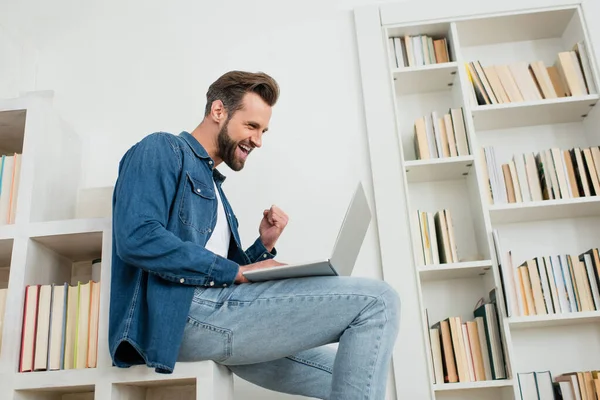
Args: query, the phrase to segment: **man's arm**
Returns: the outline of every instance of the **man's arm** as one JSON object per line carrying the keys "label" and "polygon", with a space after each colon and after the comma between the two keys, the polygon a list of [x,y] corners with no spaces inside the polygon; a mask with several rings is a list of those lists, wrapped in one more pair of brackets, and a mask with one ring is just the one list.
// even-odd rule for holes
{"label": "man's arm", "polygon": [[126,262],[170,281],[191,285],[220,286],[233,284],[239,269],[239,264],[210,252],[204,247],[191,242],[184,242],[166,229],[168,217],[176,191],[182,163],[179,151],[165,133],[151,134],[139,143],[124,157],[119,173],[119,177],[115,190],[115,201],[113,205],[114,220],[113,224],[117,255]]}

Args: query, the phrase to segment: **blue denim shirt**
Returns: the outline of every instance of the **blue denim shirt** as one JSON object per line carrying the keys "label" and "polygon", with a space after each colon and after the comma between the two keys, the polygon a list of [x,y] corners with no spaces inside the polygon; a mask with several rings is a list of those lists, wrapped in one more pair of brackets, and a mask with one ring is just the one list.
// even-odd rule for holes
{"label": "blue denim shirt", "polygon": [[[114,366],[122,367],[145,364],[161,373],[173,373],[195,286],[220,287],[232,285],[240,266],[275,257],[276,250],[268,251],[258,238],[245,252],[240,242],[237,219],[220,186],[226,178],[214,168],[214,162],[196,139],[186,131],[176,135],[161,132],[150,134],[128,150],[121,160],[113,196],[112,260],[109,323],[109,347]],[[232,234],[227,259],[212,253],[205,246],[216,224],[217,212],[217,200],[214,181],[224,206]]]}

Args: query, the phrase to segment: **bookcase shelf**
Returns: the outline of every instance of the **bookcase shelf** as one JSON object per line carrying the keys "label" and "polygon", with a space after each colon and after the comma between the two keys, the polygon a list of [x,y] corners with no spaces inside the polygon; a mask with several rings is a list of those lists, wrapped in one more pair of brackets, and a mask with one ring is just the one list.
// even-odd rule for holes
{"label": "bookcase shelf", "polygon": [[475,129],[479,131],[488,130],[494,130],[537,125],[544,125],[583,121],[588,114],[598,101],[599,97],[596,93],[580,97],[566,97],[554,99],[547,99],[536,101],[519,102],[477,106],[473,108],[472,112]]}
{"label": "bookcase shelf", "polygon": [[548,220],[567,218],[577,218],[593,216],[600,216],[600,196],[591,196],[569,199],[547,200],[532,202],[515,203],[495,205],[489,206],[490,217],[493,224],[502,224]]}
{"label": "bookcase shelf", "polygon": [[29,391],[56,391],[72,393],[79,392],[93,391],[94,386],[98,379],[97,372],[93,369],[70,369],[72,370],[52,371],[38,371],[34,373],[24,373],[16,374],[11,378],[14,380],[13,385],[16,390]]}
{"label": "bookcase shelf", "polygon": [[405,166],[407,181],[411,183],[422,182],[426,182],[446,180],[460,179],[469,174],[474,162],[474,156],[461,156],[457,157],[448,157],[433,159],[405,161]]}
{"label": "bookcase shelf", "polygon": [[7,224],[9,225],[0,225],[0,240],[7,239],[12,239],[15,237],[16,233],[16,229],[15,225],[11,224]]}
{"label": "bookcase shelf", "polygon": [[442,91],[449,90],[454,84],[456,80],[458,65],[456,62],[449,62],[447,63],[433,64],[415,67],[407,67],[393,70],[393,78],[395,82],[398,94],[401,95]]}
{"label": "bookcase shelf", "polygon": [[597,324],[600,320],[600,311],[589,311],[585,312],[578,312],[561,314],[539,315],[530,316],[512,317],[507,320],[512,329],[523,329],[536,328],[551,327],[572,325],[592,323]]}
{"label": "bookcase shelf", "polygon": [[[404,263],[414,267],[398,269],[392,262],[383,262],[384,278],[410,298],[419,298],[419,319],[407,321],[415,344],[417,334],[422,338],[422,349],[398,352],[393,358],[403,367],[405,359],[418,360],[396,374],[398,397],[404,397],[406,388],[425,375],[430,390],[411,397],[454,400],[521,400],[519,373],[550,370],[553,376],[598,367],[594,362],[600,355],[598,320],[600,311],[518,317],[507,294],[505,284],[523,262],[532,257],[581,254],[600,245],[600,235],[595,227],[600,219],[600,197],[585,184],[574,183],[572,177],[599,161],[589,156],[600,143],[598,47],[600,31],[597,27],[598,3],[586,0],[574,2],[522,0],[509,2],[476,2],[433,10],[415,10],[416,4],[392,4],[372,8],[372,12],[356,13],[361,75],[383,261],[407,253]],[[389,38],[433,34],[447,38],[452,60],[448,64],[398,68],[390,54]],[[448,135],[449,124],[443,115],[460,108],[464,111],[464,128],[468,149],[459,157],[446,156],[459,142]],[[448,254],[444,223],[440,211],[450,211],[460,260],[486,260],[473,262],[446,263]],[[483,330],[473,311],[490,319],[497,317],[497,331],[486,331],[495,341],[477,345],[473,335]],[[481,381],[480,351],[492,349],[489,354],[504,375]],[[560,179],[561,189],[540,195],[521,191],[549,177]],[[594,273],[577,258],[567,258],[582,282]],[[561,170],[551,168],[549,162],[565,168],[570,180],[566,188]],[[580,305],[559,305],[589,310],[588,291]],[[553,161],[560,156],[569,161],[572,155],[578,167]],[[461,376],[457,353],[467,352]],[[559,356],[549,349],[568,348],[569,354]],[[586,193],[587,197],[572,197],[572,191]],[[587,157],[585,166],[579,159],[580,153]],[[467,334],[466,343],[473,353],[460,343]],[[536,201],[545,196],[559,199]],[[374,39],[383,33],[383,43]],[[406,283],[413,279],[414,289]],[[465,376],[464,365],[471,368]],[[449,345],[453,353],[443,351]]]}
{"label": "bookcase shelf", "polygon": [[449,391],[458,391],[478,389],[495,388],[509,387],[513,385],[513,381],[509,379],[504,380],[482,381],[459,383],[434,384],[434,389],[436,392]]}
{"label": "bookcase shelf", "polygon": [[492,264],[491,260],[485,260],[481,261],[465,262],[460,263],[444,264],[421,266],[418,269],[421,280],[425,282],[430,281],[469,278],[485,275],[491,268]]}

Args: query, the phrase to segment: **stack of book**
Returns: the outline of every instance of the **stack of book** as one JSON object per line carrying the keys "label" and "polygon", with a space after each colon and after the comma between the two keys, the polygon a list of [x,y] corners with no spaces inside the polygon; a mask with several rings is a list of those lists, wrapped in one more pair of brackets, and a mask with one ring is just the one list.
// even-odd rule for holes
{"label": "stack of book", "polygon": [[466,66],[468,76],[473,88],[472,96],[475,104],[482,105],[510,103],[526,101],[532,101],[572,96],[583,96],[596,91],[593,83],[589,58],[583,42],[578,42],[571,51],[559,52],[554,66],[546,66],[543,61],[525,62],[517,62],[505,65],[482,66],[479,61],[469,62]]}
{"label": "stack of book", "polygon": [[421,160],[447,157],[466,156],[470,154],[464,115],[462,107],[460,108],[450,109],[447,114],[440,116],[435,111],[428,115],[418,118],[414,124],[414,138],[415,154],[417,158]]}
{"label": "stack of book", "polygon": [[15,221],[16,208],[22,157],[21,154],[15,153],[12,155],[2,155],[0,161],[0,225],[13,224]]}
{"label": "stack of book", "polygon": [[521,373],[517,373],[520,397],[521,400],[536,400],[540,399],[555,400],[594,400],[600,398],[600,380],[599,375],[600,371],[581,371],[564,373],[557,376],[553,379],[550,371],[533,372]]}
{"label": "stack of book", "polygon": [[493,147],[484,147],[482,157],[485,162],[483,166],[484,178],[488,183],[488,200],[490,204],[511,203],[595,196],[600,194],[600,149],[597,145],[589,148],[581,148],[577,147],[569,149],[550,148],[536,153],[515,154],[509,162],[501,164],[497,164],[495,152]]}
{"label": "stack of book", "polygon": [[498,317],[494,303],[485,303],[474,310],[474,320],[463,322],[460,317],[451,317],[432,325],[429,330],[434,377],[436,384],[447,383],[484,381],[507,379],[507,372],[500,331]]}
{"label": "stack of book", "polygon": [[499,242],[497,230],[493,230],[493,234],[500,265],[500,270],[506,309],[509,316],[521,316],[559,314],[600,310],[600,257],[598,248],[593,248],[577,256],[568,254],[537,256],[523,261],[516,268],[513,263],[511,251],[504,253]]}
{"label": "stack of book", "polygon": [[31,285],[26,286],[20,354],[19,372],[89,368],[95,368],[97,361],[97,348],[100,296],[100,283],[91,280],[85,283],[80,282],[76,285],[61,284]]}
{"label": "stack of book", "polygon": [[388,48],[391,65],[396,68],[421,66],[433,64],[450,62],[447,39],[445,38],[435,39],[426,35],[417,35],[415,36],[394,37],[388,38]]}
{"label": "stack of book", "polygon": [[415,227],[418,227],[418,236],[416,242],[422,244],[416,254],[418,266],[460,262],[459,261],[454,230],[451,214],[449,209],[444,209],[437,212],[431,212],[418,210],[414,213],[415,223]]}

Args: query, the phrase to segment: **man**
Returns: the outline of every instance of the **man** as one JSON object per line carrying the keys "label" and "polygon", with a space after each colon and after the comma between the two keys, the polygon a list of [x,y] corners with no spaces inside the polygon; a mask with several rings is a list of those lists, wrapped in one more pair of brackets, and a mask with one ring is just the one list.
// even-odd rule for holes
{"label": "man", "polygon": [[[232,71],[221,76],[208,90],[204,119],[192,132],[151,134],[132,147],[121,160],[113,200],[113,249],[109,330],[110,350],[114,365],[122,367],[143,363],[162,373],[171,373],[177,361],[213,360],[226,366],[242,378],[271,390],[325,399],[347,400],[383,399],[390,360],[399,325],[399,298],[390,286],[381,281],[346,277],[318,277],[251,283],[243,275],[243,271],[282,265],[273,259],[277,253],[275,246],[288,221],[288,216],[275,205],[264,211],[257,240],[244,252],[238,232],[238,221],[222,189],[225,177],[215,168],[223,162],[235,171],[241,170],[249,157],[262,145],[263,134],[267,131],[273,107],[279,96],[279,85],[267,74]],[[339,342],[337,351],[323,345]]]}

